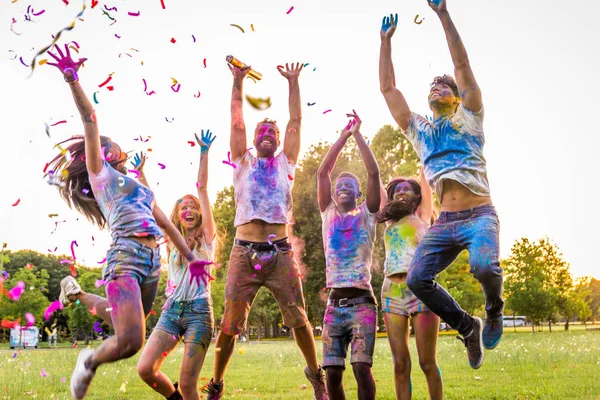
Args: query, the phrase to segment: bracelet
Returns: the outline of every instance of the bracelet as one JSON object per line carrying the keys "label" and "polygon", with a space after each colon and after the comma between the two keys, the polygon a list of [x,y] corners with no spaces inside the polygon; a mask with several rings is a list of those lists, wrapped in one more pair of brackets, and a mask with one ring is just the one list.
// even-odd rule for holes
{"label": "bracelet", "polygon": [[[66,82],[70,84],[75,83],[73,82],[78,82],[78,75],[76,71],[72,68],[68,67],[70,68],[65,68],[63,71],[64,76],[63,77],[65,81]],[[68,77],[65,73],[67,72],[70,71],[72,72],[72,76]]]}

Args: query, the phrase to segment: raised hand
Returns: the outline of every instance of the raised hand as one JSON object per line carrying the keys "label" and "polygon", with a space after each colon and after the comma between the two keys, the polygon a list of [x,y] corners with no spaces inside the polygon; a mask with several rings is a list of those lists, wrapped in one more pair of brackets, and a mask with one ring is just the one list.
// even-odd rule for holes
{"label": "raised hand", "polygon": [[278,70],[280,74],[289,80],[291,79],[298,78],[301,71],[304,65],[303,63],[296,63],[295,66],[292,62],[291,67],[286,62],[285,66],[285,70],[284,72],[283,68],[278,66]]}
{"label": "raised hand", "polygon": [[49,62],[46,64],[57,67],[63,74],[65,81],[72,82],[78,80],[77,72],[81,66],[88,59],[86,58],[80,59],[76,62],[72,60],[68,44],[65,44],[65,53],[62,52],[59,46],[55,45],[54,47],[60,56],[58,56],[48,50],[48,54],[58,62],[56,63],[51,63]]}
{"label": "raised hand", "polygon": [[133,169],[138,171],[143,174],[143,169],[147,158],[144,152],[139,152],[134,155],[134,159],[131,162]]}
{"label": "raised hand", "polygon": [[207,129],[206,134],[203,129],[201,132],[201,138],[198,138],[197,134],[195,134],[195,137],[198,144],[200,146],[201,154],[203,154],[208,151],[213,141],[217,138]]}
{"label": "raised hand", "polygon": [[446,12],[447,11],[446,0],[426,0],[428,1],[428,5],[438,14],[442,12]]}
{"label": "raised hand", "polygon": [[398,22],[398,14],[396,13],[394,19],[394,15],[387,16],[383,17],[381,30],[380,35],[382,40],[385,39],[391,39],[396,29]]}
{"label": "raised hand", "polygon": [[349,117],[353,118],[350,122],[350,128],[349,130],[352,135],[360,134],[360,127],[362,123],[362,122],[355,110],[351,110],[354,112],[346,114],[348,118]]}

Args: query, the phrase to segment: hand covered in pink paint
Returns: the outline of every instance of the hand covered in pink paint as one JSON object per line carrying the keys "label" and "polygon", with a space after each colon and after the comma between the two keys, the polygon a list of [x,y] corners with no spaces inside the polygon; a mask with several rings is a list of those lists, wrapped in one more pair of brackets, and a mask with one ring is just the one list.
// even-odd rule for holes
{"label": "hand covered in pink paint", "polygon": [[304,64],[301,63],[291,64],[291,68],[286,62],[285,66],[285,70],[284,72],[283,68],[278,67],[278,70],[280,74],[289,80],[292,79],[297,79],[304,65]]}
{"label": "hand covered in pink paint", "polygon": [[204,260],[199,260],[197,259],[189,263],[190,279],[190,284],[194,279],[199,286],[200,284],[199,280],[202,279],[203,284],[206,285],[210,281],[215,279],[211,276],[206,267],[208,265],[212,264],[214,263]]}
{"label": "hand covered in pink paint", "polygon": [[58,62],[56,63],[51,63],[49,62],[46,64],[57,67],[63,74],[65,81],[69,82],[73,82],[78,80],[77,72],[81,66],[88,59],[86,58],[80,59],[76,62],[72,60],[69,48],[67,44],[65,44],[65,49],[66,53],[63,54],[59,46],[54,46],[60,57],[49,51],[48,50],[48,54]]}
{"label": "hand covered in pink paint", "polygon": [[350,122],[351,126],[350,127],[350,133],[353,135],[360,134],[360,129],[362,122],[355,110],[351,110],[354,112],[346,114],[348,118],[349,117],[353,118]]}

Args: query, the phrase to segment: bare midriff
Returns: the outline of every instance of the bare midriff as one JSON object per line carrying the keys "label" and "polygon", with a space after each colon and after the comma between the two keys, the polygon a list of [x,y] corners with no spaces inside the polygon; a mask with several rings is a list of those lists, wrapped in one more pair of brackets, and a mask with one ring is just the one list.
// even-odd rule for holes
{"label": "bare midriff", "polygon": [[453,212],[464,210],[485,205],[492,205],[492,201],[490,196],[481,196],[473,193],[468,188],[456,181],[448,179],[443,181],[442,207],[442,211]]}
{"label": "bare midriff", "polygon": [[[271,224],[261,220],[255,219],[243,225],[238,226],[236,232],[236,238],[247,241],[254,242],[263,242],[274,241],[288,237],[287,224]],[[271,236],[269,239],[269,235],[275,235],[275,237]]]}
{"label": "bare midriff", "polygon": [[144,237],[132,236],[127,237],[136,241],[144,245],[152,248],[156,248],[157,246],[157,242],[155,237],[153,236]]}

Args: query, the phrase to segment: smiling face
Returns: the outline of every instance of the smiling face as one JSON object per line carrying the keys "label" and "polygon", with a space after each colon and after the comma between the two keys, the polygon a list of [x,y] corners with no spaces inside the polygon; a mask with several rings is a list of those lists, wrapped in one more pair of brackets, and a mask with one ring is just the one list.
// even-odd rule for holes
{"label": "smiling face", "polygon": [[339,205],[351,206],[352,208],[356,208],[356,200],[361,197],[359,183],[354,177],[348,176],[342,176],[337,179],[335,187],[334,197],[335,202]]}
{"label": "smiling face", "polygon": [[201,223],[201,215],[200,210],[196,202],[192,198],[188,197],[185,197],[180,201],[178,209],[178,219],[182,227],[188,231],[200,225]]}
{"label": "smiling face", "polygon": [[418,196],[415,192],[413,186],[407,181],[402,181],[395,186],[393,193],[393,200],[397,201],[402,200],[407,201],[411,203],[416,200]]}
{"label": "smiling face", "polygon": [[279,131],[277,127],[274,123],[266,122],[262,122],[257,127],[255,131],[254,146],[259,157],[273,157],[276,150],[280,146],[279,135]]}
{"label": "smiling face", "polygon": [[444,83],[437,83],[431,87],[430,92],[428,98],[429,105],[431,110],[433,111],[451,107],[455,110],[459,103],[460,103],[460,99],[455,95],[452,89],[448,84]]}

